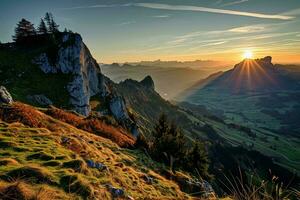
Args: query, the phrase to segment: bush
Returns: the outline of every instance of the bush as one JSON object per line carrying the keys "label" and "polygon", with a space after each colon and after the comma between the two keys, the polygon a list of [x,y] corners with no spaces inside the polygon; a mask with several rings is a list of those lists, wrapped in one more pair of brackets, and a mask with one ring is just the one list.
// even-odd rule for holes
{"label": "bush", "polygon": [[84,118],[80,116],[70,112],[68,112],[52,107],[46,111],[46,114],[61,121],[65,122],[75,127],[95,134],[109,139],[118,144],[119,146],[124,147],[131,147],[135,144],[135,140],[132,135],[130,135],[127,131],[120,127],[114,127],[105,123],[105,122],[100,119],[99,118],[90,116],[91,117]]}

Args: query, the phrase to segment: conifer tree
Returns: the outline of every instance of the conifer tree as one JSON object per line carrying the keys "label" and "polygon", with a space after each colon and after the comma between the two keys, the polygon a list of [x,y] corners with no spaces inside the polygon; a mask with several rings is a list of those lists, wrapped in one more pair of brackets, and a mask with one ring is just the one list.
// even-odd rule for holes
{"label": "conifer tree", "polygon": [[209,178],[210,176],[208,172],[209,165],[209,161],[207,152],[203,143],[198,141],[196,141],[193,146],[191,150],[188,154],[188,155],[186,163],[186,167],[187,167],[189,171],[193,171],[197,170],[201,177],[205,178]]}
{"label": "conifer tree", "polygon": [[16,28],[15,29],[15,35],[13,36],[13,40],[17,42],[29,36],[35,35],[36,33],[36,31],[33,24],[25,19],[23,18],[19,21]]}
{"label": "conifer tree", "polygon": [[48,31],[45,23],[43,19],[41,19],[38,29],[38,33],[41,34],[47,34]]}
{"label": "conifer tree", "polygon": [[47,24],[48,28],[48,33],[54,33],[59,31],[58,29],[59,25],[54,21],[52,13],[46,12],[48,13],[46,13],[44,18]]}

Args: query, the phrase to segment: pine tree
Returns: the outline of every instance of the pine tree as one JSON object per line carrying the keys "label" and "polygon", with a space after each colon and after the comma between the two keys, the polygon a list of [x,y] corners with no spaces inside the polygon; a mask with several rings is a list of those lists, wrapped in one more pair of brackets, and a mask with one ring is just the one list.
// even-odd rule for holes
{"label": "pine tree", "polygon": [[167,116],[163,113],[162,113],[159,118],[157,125],[155,126],[153,134],[152,134],[154,138],[154,140],[157,140],[162,137],[165,132],[166,134],[169,128],[168,122],[167,120]]}
{"label": "pine tree", "polygon": [[19,23],[18,21],[17,27],[15,29],[15,35],[13,36],[13,40],[17,42],[29,36],[35,35],[36,33],[36,31],[33,24],[25,19],[23,18]]}
{"label": "pine tree", "polygon": [[52,14],[48,12],[46,12],[44,19],[46,22],[48,27],[48,31],[49,31],[51,24]]}
{"label": "pine tree", "polygon": [[159,119],[157,125],[155,126],[153,134],[154,138],[152,147],[151,152],[153,156],[156,160],[164,162],[169,165],[171,170],[173,170],[175,164],[180,162],[179,161],[184,158],[186,152],[185,148],[186,144],[186,140],[181,130],[173,123],[170,125],[165,114],[162,114]]}
{"label": "pine tree", "polygon": [[38,29],[38,33],[41,34],[47,34],[48,31],[45,23],[43,19],[41,19]]}
{"label": "pine tree", "polygon": [[51,22],[49,29],[51,33],[54,33],[60,31],[58,29],[59,25],[57,24],[56,23],[53,19],[52,17]]}
{"label": "pine tree", "polygon": [[58,29],[59,25],[57,24],[56,23],[54,20],[52,13],[47,12],[45,15],[44,20],[46,21],[48,28],[48,33],[54,33],[59,31]]}
{"label": "pine tree", "polygon": [[210,176],[208,172],[209,165],[209,161],[207,152],[203,143],[198,141],[194,143],[194,144],[191,151],[189,152],[186,163],[186,167],[187,167],[189,171],[193,171],[197,170],[201,177],[205,178],[209,178]]}

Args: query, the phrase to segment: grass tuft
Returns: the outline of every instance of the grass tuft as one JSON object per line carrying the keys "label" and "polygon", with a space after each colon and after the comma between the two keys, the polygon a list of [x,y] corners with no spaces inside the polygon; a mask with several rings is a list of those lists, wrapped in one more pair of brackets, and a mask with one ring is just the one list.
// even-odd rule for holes
{"label": "grass tuft", "polygon": [[90,186],[88,182],[78,175],[76,174],[71,174],[63,176],[60,180],[60,185],[63,187],[66,192],[71,193],[75,193],[81,196],[85,199],[92,196],[94,192],[92,187]]}
{"label": "grass tuft", "polygon": [[40,160],[47,161],[55,159],[54,156],[51,155],[47,153],[43,152],[37,152],[39,153],[32,154],[28,156],[27,157],[28,160],[38,159]]}
{"label": "grass tuft", "polygon": [[17,162],[19,161],[14,160],[16,159],[8,158],[4,158],[0,159],[0,166],[16,165],[20,164]]}
{"label": "grass tuft", "polygon": [[44,168],[37,166],[25,166],[10,171],[5,175],[1,178],[7,181],[18,180],[24,180],[28,182],[37,183],[45,183],[52,184],[56,183],[53,180],[53,175],[45,168]]}

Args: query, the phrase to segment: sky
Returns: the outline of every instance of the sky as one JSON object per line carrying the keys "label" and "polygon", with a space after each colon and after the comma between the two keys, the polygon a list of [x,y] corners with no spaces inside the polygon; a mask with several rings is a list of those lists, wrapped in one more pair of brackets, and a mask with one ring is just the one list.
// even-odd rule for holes
{"label": "sky", "polygon": [[255,58],[271,55],[276,63],[300,63],[300,0],[53,0],[49,1],[43,0],[0,0],[0,42],[10,42],[17,22],[23,17],[37,25],[46,12],[52,12],[56,21],[60,26],[61,31],[65,28],[70,29],[81,34],[85,42],[98,62],[104,63],[121,62],[129,62],[145,60],[177,60],[181,61],[190,60],[212,60],[236,62],[241,60],[245,51],[252,51]]}

